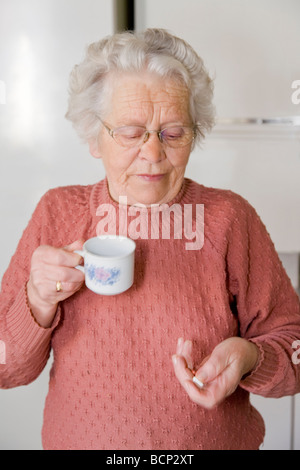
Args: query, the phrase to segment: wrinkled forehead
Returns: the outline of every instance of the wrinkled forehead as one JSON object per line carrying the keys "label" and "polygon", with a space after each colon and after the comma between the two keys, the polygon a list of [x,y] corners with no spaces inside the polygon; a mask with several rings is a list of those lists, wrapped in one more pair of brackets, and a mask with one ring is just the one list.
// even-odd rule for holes
{"label": "wrinkled forehead", "polygon": [[143,117],[149,119],[155,114],[160,113],[162,118],[181,120],[187,120],[189,117],[189,91],[186,85],[180,80],[173,78],[165,78],[153,73],[133,73],[111,74],[108,79],[110,94],[109,105],[106,118],[112,117],[121,121],[125,118],[129,118],[134,119],[135,113],[139,119]]}

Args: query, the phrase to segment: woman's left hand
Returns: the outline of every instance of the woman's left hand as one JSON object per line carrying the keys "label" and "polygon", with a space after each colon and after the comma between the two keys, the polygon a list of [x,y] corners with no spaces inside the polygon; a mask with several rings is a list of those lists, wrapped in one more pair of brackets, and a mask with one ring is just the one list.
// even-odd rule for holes
{"label": "woman's left hand", "polygon": [[176,354],[172,358],[176,376],[183,387],[194,402],[208,409],[214,408],[235,391],[243,376],[254,369],[259,357],[259,351],[256,345],[240,337],[233,337],[225,340],[215,347],[211,354],[205,358],[200,366],[195,372],[196,378],[205,385],[200,389],[193,381],[194,374],[192,371],[193,367],[192,354],[192,342],[189,340],[185,341],[180,337],[178,341]]}

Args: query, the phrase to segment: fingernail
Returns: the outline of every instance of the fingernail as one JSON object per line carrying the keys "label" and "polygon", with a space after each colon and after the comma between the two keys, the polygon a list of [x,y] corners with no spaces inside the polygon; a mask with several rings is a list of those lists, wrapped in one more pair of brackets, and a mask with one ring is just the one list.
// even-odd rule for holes
{"label": "fingernail", "polygon": [[177,357],[178,356],[174,355],[172,357],[173,364],[176,365],[177,363]]}

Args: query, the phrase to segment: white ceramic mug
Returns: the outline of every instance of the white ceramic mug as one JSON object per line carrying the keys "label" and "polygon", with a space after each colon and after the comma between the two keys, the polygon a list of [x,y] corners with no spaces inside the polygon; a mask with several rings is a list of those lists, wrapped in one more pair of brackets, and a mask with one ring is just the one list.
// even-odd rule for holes
{"label": "white ceramic mug", "polygon": [[75,267],[85,273],[85,283],[88,288],[97,294],[108,295],[115,295],[124,292],[132,286],[134,278],[134,262],[136,245],[134,241],[124,236],[105,235],[88,239],[83,246],[83,250],[75,250],[79,254],[84,258],[84,266]]}

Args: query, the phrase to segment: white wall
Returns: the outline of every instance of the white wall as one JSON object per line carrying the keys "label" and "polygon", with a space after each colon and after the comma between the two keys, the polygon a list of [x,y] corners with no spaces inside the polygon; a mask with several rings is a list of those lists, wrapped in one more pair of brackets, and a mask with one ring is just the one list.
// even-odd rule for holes
{"label": "white wall", "polygon": [[[0,102],[0,240],[2,248],[0,275],[1,279],[29,218],[42,194],[50,188],[61,185],[93,183],[103,178],[104,174],[101,163],[90,156],[87,148],[80,143],[69,122],[64,119],[67,103],[68,78],[72,67],[82,59],[86,45],[113,32],[113,0],[0,0],[0,82],[5,84],[5,99],[3,99],[3,85]],[[0,390],[0,449],[41,449],[41,440],[40,436],[44,403],[48,385],[49,364],[40,377],[31,385],[10,390]]]}
{"label": "white wall", "polygon": [[137,0],[136,28],[141,30],[147,27],[163,27],[182,37],[192,44],[204,60],[210,70],[216,77],[216,102],[219,115],[224,117],[235,116],[293,114],[297,112],[290,99],[292,80],[300,79],[299,38],[299,25],[300,5],[298,0],[185,0]]}
{"label": "white wall", "polygon": [[[300,115],[300,105],[292,102],[292,83],[300,78],[300,0],[138,0],[136,18],[138,31],[148,27],[162,27],[187,40],[204,60],[211,74],[215,79],[215,101],[218,118],[265,118]],[[266,225],[295,287],[299,286],[298,265],[300,245],[300,128],[283,125],[264,126],[254,125],[218,125],[208,138],[202,150],[196,150],[190,158],[187,176],[205,185],[230,189],[242,195],[254,206]],[[266,422],[267,432],[263,449],[300,449],[299,395],[295,398],[286,397],[278,400],[252,396],[252,401],[262,414]]]}
{"label": "white wall", "polygon": [[[137,29],[148,27],[163,27],[189,41],[205,62],[211,74],[215,79],[215,101],[218,118],[270,117],[300,115],[300,105],[292,103],[292,82],[300,78],[300,56],[299,52],[300,34],[300,2],[295,0],[171,0],[138,0],[137,5]],[[300,219],[299,215],[300,199],[299,183],[300,177],[300,127],[277,126],[217,126],[208,138],[203,150],[196,150],[191,158],[187,175],[206,185],[232,189],[248,199],[257,210],[268,229],[279,252],[300,252]]]}

